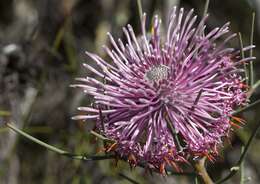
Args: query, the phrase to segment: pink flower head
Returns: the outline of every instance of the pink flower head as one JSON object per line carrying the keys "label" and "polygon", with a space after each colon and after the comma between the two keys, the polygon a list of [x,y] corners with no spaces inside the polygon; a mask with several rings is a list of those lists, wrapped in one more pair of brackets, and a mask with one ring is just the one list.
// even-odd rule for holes
{"label": "pink flower head", "polygon": [[[119,38],[117,42],[108,32],[112,48],[104,47],[113,64],[87,51],[87,55],[93,59],[99,67],[97,69],[87,64],[83,65],[98,77],[105,79],[106,83],[90,77],[76,79],[81,83],[73,86],[82,88],[86,94],[95,98],[94,107],[78,107],[86,114],[73,117],[78,120],[95,120],[97,130],[104,136],[117,142],[113,150],[121,157],[128,158],[132,165],[144,162],[151,168],[163,172],[166,164],[178,168],[177,163],[185,162],[190,156],[214,155],[217,151],[217,147],[222,144],[222,138],[227,136],[231,126],[230,118],[234,109],[239,106],[246,105],[246,88],[243,82],[243,64],[255,58],[240,58],[240,52],[232,48],[226,48],[226,44],[237,35],[229,33],[229,23],[207,32],[205,22],[207,16],[197,23],[197,16],[193,16],[193,9],[185,14],[183,7],[178,11],[175,6],[171,13],[166,34],[160,34],[160,21],[156,15],[153,22],[150,37],[145,30],[146,18],[145,14],[143,15],[141,39],[137,38],[130,24],[123,28],[127,43],[123,43]],[[245,51],[254,47],[250,46],[243,49]]]}

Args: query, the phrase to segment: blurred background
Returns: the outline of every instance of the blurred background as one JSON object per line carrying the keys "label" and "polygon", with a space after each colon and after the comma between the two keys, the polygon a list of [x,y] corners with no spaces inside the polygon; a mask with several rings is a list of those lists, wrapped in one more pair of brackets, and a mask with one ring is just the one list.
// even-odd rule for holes
{"label": "blurred background", "polygon": [[[117,38],[122,37],[122,27],[129,23],[134,27],[136,33],[140,34],[140,25],[136,0],[0,0],[0,125],[5,121],[11,121],[18,127],[38,138],[48,143],[69,151],[80,154],[95,154],[101,146],[100,141],[96,140],[89,132],[93,126],[93,122],[82,123],[70,120],[72,116],[76,114],[76,106],[91,104],[92,99],[86,96],[79,90],[72,89],[68,86],[74,82],[74,77],[86,76],[88,71],[82,67],[82,62],[95,63],[83,53],[86,50],[97,53],[106,59],[106,56],[102,50],[102,45],[107,43],[106,32],[110,32]],[[70,159],[51,152],[1,126],[0,131],[0,183],[7,184],[55,184],[59,183],[86,184],[94,183],[108,184],[112,183],[125,184],[130,183],[119,174],[127,175],[140,183],[154,184],[161,183],[194,183],[194,178],[190,177],[176,176],[163,177],[157,174],[146,173],[144,169],[138,168],[131,170],[127,163],[120,161],[116,167],[114,160],[83,162]],[[253,54],[259,58],[260,53],[258,49],[260,45],[260,0],[211,0],[209,8],[210,17],[207,22],[209,29],[222,25],[230,20],[232,32],[241,32],[243,37],[244,45],[248,45],[250,36],[252,12],[256,10],[255,42],[256,48]],[[243,129],[234,131],[225,145],[215,164],[211,163],[207,164],[211,176],[215,179],[225,176],[238,159],[241,151],[241,145],[245,143],[259,120],[260,105],[239,115],[248,121]],[[196,13],[201,18],[205,2],[204,0],[143,0],[143,9],[148,15],[148,22],[155,13],[163,18],[164,26],[170,10],[172,6],[177,5],[189,9],[194,8]],[[245,160],[245,183],[256,184],[260,182],[260,140],[258,135],[253,143]],[[255,78],[260,79],[260,61],[258,58],[255,62]],[[251,96],[251,102],[259,99],[260,95],[259,89]],[[239,178],[238,174],[226,183],[238,183]],[[239,49],[239,42],[235,39],[231,44]]]}

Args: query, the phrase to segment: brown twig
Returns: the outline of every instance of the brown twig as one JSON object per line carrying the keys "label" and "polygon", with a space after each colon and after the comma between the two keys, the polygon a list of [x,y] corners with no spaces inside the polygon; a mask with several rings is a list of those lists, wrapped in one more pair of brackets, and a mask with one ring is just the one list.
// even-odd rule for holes
{"label": "brown twig", "polygon": [[206,157],[204,157],[200,159],[196,161],[195,160],[194,167],[197,172],[197,173],[201,178],[205,184],[213,184],[213,182],[209,175],[208,174],[206,169],[205,166]]}

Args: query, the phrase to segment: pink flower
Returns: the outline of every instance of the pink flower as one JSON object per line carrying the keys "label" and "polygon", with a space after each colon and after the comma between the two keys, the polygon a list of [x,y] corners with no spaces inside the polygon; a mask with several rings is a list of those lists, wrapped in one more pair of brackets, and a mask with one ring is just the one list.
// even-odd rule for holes
{"label": "pink flower", "polygon": [[[160,21],[156,15],[152,27],[150,39],[145,30],[145,13],[143,17],[141,39],[138,39],[130,25],[123,29],[127,42],[123,43],[120,39],[116,42],[112,36],[108,34],[112,46],[111,50],[105,46],[106,53],[111,57],[112,65],[95,54],[87,52],[88,56],[92,58],[98,65],[98,70],[87,64],[83,65],[99,77],[104,78],[107,82],[103,83],[94,78],[89,77],[76,79],[81,83],[73,86],[82,88],[86,94],[95,98],[95,106],[78,108],[86,114],[73,117],[77,120],[95,120],[99,133],[117,142],[113,149],[119,156],[128,158],[133,166],[143,161],[150,167],[163,173],[165,165],[170,165],[178,169],[177,163],[185,162],[188,157],[211,155],[215,155],[218,146],[222,144],[222,138],[227,136],[231,128],[230,118],[234,108],[246,104],[246,88],[243,84],[243,63],[255,58],[240,59],[240,52],[232,48],[226,48],[226,44],[237,34],[230,34],[229,23],[207,32],[205,22],[206,16],[195,27],[197,16],[193,16],[193,9],[185,15],[183,7],[178,11],[175,6],[170,16],[170,21],[165,35],[160,33]],[[245,51],[254,47],[250,46],[243,49]]]}

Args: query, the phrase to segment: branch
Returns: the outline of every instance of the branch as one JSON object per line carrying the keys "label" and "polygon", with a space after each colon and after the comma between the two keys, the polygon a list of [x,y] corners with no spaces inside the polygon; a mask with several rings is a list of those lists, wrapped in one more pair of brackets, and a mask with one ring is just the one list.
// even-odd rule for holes
{"label": "branch", "polygon": [[204,182],[206,184],[213,184],[213,182],[209,175],[208,174],[205,168],[205,165],[206,157],[204,157],[200,159],[194,163],[194,167],[196,170],[198,174]]}
{"label": "branch", "polygon": [[254,102],[245,107],[233,112],[232,115],[236,115],[241,113],[252,108],[253,107],[259,104],[260,103],[260,99],[259,99]]}
{"label": "branch", "polygon": [[[253,12],[252,17],[251,29],[250,40],[250,45],[253,45],[254,38],[254,34],[255,18],[255,12]],[[253,61],[250,61],[250,86],[252,87],[254,84],[254,72],[253,65]],[[250,49],[250,57],[254,56],[253,55],[253,49],[254,48]]]}
{"label": "branch", "polygon": [[130,183],[134,184],[138,184],[140,183],[127,176],[122,173],[119,173],[118,175],[123,178],[129,181]]}
{"label": "branch", "polygon": [[250,98],[258,87],[260,86],[260,80],[258,80],[253,86],[252,85],[250,89],[247,93],[247,97]]}
{"label": "branch", "polygon": [[[127,162],[128,160],[128,158],[120,158],[115,154],[98,155],[94,156],[86,155],[80,155],[72,153],[48,144],[30,135],[14,126],[12,123],[7,123],[4,125],[10,129],[20,135],[43,147],[49,150],[59,154],[63,156],[66,156],[72,159],[80,160],[85,161],[96,161],[108,159],[119,159],[123,160]],[[167,173],[171,175],[196,175],[196,173],[190,172],[175,172],[169,169],[168,171],[167,169]],[[100,138],[105,139],[105,141],[113,141],[109,139],[108,139],[97,133],[95,133],[93,132],[91,133]],[[138,167],[147,168],[147,165],[143,162],[139,162],[137,165]],[[155,169],[151,169],[152,171],[157,172],[159,172]]]}
{"label": "branch", "polygon": [[251,144],[256,135],[258,130],[259,130],[260,126],[260,121],[257,125],[256,129],[255,127],[246,145],[245,146],[245,147],[240,157],[240,158],[235,166],[230,169],[230,173],[225,177],[224,178],[217,181],[216,184],[220,184],[226,181],[236,174],[240,169],[241,165],[241,164],[243,161],[248,151],[249,147]]}
{"label": "branch", "polygon": [[12,123],[6,123],[6,126],[15,132],[24,137],[41,146],[44,147],[49,150],[59,154],[62,155],[66,156],[73,159],[81,160],[85,161],[100,160],[111,159],[115,158],[115,155],[108,155],[94,156],[80,155],[72,153],[69,152],[58,148],[54,146],[48,144],[30,135],[14,126]]}

